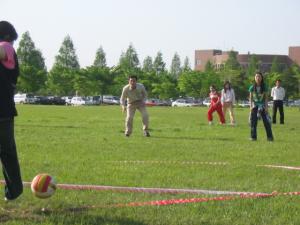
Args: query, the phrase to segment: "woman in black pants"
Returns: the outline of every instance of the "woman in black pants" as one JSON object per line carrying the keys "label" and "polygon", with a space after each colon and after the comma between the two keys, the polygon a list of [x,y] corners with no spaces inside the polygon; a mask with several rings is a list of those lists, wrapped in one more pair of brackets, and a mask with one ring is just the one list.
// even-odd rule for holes
{"label": "woman in black pants", "polygon": [[12,200],[17,198],[23,191],[23,187],[15,142],[14,135],[14,118],[17,114],[14,102],[14,93],[19,72],[17,56],[13,47],[13,43],[18,37],[14,27],[8,21],[0,21],[0,157],[2,165],[4,178],[5,178],[5,200]]}
{"label": "woman in black pants", "polygon": [[262,73],[258,72],[255,75],[254,82],[252,86],[249,88],[250,111],[251,131],[251,135],[250,140],[255,141],[257,140],[257,122],[260,117],[262,118],[265,129],[267,135],[267,139],[268,141],[272,141],[274,140],[271,127],[271,124],[268,118],[268,102],[267,95],[268,91],[263,78]]}

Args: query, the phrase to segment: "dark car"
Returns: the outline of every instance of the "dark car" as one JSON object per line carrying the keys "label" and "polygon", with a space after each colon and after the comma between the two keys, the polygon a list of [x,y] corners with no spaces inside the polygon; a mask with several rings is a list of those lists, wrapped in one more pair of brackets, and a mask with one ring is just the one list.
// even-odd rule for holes
{"label": "dark car", "polygon": [[54,97],[51,99],[51,103],[54,105],[66,105],[66,103],[65,99],[64,99],[60,97]]}
{"label": "dark car", "polygon": [[36,96],[36,104],[49,105],[65,105],[66,103],[66,101],[60,97],[52,96]]}
{"label": "dark car", "polygon": [[51,102],[50,99],[46,96],[36,96],[36,104],[48,105],[52,103]]}

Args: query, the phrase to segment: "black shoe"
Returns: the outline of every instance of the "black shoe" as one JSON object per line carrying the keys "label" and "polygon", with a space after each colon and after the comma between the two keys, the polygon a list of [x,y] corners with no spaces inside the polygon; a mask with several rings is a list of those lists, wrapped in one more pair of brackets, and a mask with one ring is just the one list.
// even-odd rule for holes
{"label": "black shoe", "polygon": [[144,131],[144,136],[146,137],[150,137],[150,133],[148,131]]}
{"label": "black shoe", "polygon": [[257,139],[255,138],[249,138],[250,141],[257,141]]}
{"label": "black shoe", "polygon": [[126,133],[125,136],[128,137],[131,135]]}
{"label": "black shoe", "polygon": [[267,141],[271,142],[275,141],[274,140],[273,136],[272,138],[267,138]]}

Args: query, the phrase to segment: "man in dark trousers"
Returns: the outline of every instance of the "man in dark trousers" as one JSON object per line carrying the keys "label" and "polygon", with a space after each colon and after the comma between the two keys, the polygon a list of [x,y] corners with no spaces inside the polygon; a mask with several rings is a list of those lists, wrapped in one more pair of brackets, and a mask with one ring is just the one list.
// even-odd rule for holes
{"label": "man in dark trousers", "polygon": [[279,79],[277,80],[276,81],[276,86],[272,88],[271,92],[271,96],[273,99],[273,114],[272,118],[273,124],[276,124],[276,119],[277,109],[279,109],[280,117],[280,124],[284,124],[284,115],[283,106],[283,102],[285,95],[285,90],[282,86],[281,88],[281,80]]}
{"label": "man in dark trousers", "polygon": [[19,69],[17,56],[13,47],[13,43],[18,37],[16,30],[8,21],[0,21],[0,157],[2,165],[4,178],[5,178],[5,200],[13,200],[23,193],[23,187],[17,153],[14,135],[14,118],[17,114],[14,101],[14,93],[19,73]]}

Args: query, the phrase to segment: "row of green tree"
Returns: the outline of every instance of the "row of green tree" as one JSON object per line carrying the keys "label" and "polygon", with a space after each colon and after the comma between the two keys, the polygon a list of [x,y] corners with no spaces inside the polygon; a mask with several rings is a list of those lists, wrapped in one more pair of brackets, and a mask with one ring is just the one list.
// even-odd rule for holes
{"label": "row of green tree", "polygon": [[[44,59],[41,51],[35,47],[35,45],[30,36],[29,32],[25,32],[22,36],[17,50],[20,66],[20,76],[17,88],[19,92],[43,95],[72,96],[76,94],[84,96],[88,96],[110,94],[119,96],[124,85],[127,84],[128,75],[133,74],[139,76],[139,82],[143,83],[148,91],[149,97],[153,97],[163,99],[175,98],[179,96],[189,96],[197,98],[205,98],[208,94],[209,86],[214,83],[220,90],[224,81],[227,80],[231,81],[236,93],[237,99],[246,99],[248,94],[248,88],[253,80],[255,71],[260,69],[261,63],[254,54],[252,55],[250,64],[247,69],[242,68],[237,59],[237,54],[233,51],[229,52],[229,57],[222,69],[216,70],[211,62],[207,62],[204,72],[195,71],[191,69],[189,59],[186,57],[182,66],[179,55],[175,53],[169,70],[166,69],[166,63],[164,62],[162,53],[158,52],[155,58],[147,56],[141,64],[138,55],[132,44],[130,44],[127,50],[121,54],[118,64],[112,67],[107,66],[106,59],[106,55],[101,45],[97,51],[93,65],[83,68],[80,67],[72,39],[68,35],[64,39],[51,69],[47,71]],[[300,73],[299,66],[293,65],[287,68],[282,68],[275,56],[270,72],[264,75],[269,86],[273,85],[276,79],[280,78],[283,82],[288,98],[298,98],[300,87]]]}

